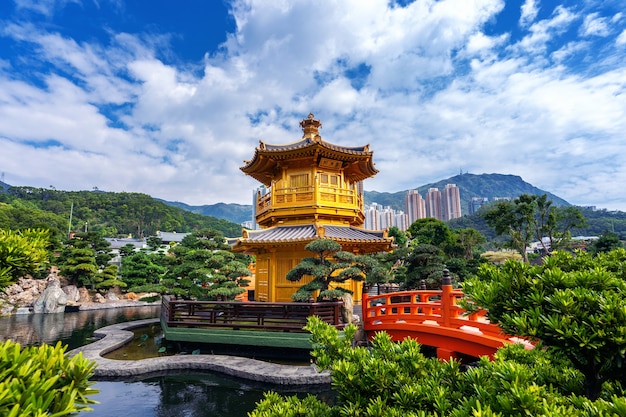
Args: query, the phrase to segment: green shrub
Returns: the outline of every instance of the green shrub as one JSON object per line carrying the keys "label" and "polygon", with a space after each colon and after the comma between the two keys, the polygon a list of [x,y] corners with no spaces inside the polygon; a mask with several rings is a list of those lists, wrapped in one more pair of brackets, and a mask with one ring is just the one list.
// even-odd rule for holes
{"label": "green shrub", "polygon": [[491,361],[486,357],[481,358],[474,367],[463,367],[456,360],[445,362],[422,355],[418,341],[409,338],[397,344],[384,332],[377,333],[369,347],[354,346],[356,327],[350,324],[342,335],[333,327],[312,316],[305,328],[313,334],[311,340],[315,347],[313,354],[319,369],[329,371],[336,396],[333,404],[329,405],[311,396],[303,400],[294,397],[282,397],[274,393],[268,394],[249,416],[254,417],[308,416],[414,417],[498,417],[513,416],[576,417],[609,417],[626,415],[626,399],[617,385],[613,391],[603,391],[602,397],[594,402],[583,396],[583,375],[571,365],[567,358],[543,349],[526,350],[520,345],[510,345],[499,350]]}
{"label": "green shrub", "polygon": [[89,410],[88,405],[96,402],[87,397],[98,392],[90,387],[94,384],[88,380],[93,374],[95,363],[83,358],[81,353],[71,358],[65,354],[66,347],[59,342],[54,346],[46,345],[21,348],[20,344],[9,340],[0,344],[0,416],[15,417],[45,416],[58,417]]}

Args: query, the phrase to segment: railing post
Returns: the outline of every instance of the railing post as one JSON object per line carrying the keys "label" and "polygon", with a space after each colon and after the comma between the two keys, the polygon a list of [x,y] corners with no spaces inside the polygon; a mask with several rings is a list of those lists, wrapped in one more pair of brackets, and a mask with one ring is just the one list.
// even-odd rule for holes
{"label": "railing post", "polygon": [[363,321],[365,321],[365,318],[370,316],[369,308],[369,304],[368,300],[369,296],[369,291],[362,291],[361,294],[361,313],[363,316]]}
{"label": "railing post", "polygon": [[452,284],[450,275],[448,269],[444,269],[443,272],[442,284],[441,305],[441,313],[444,327],[449,327],[452,315],[452,308],[453,306],[451,294],[452,290]]}
{"label": "railing post", "polygon": [[167,295],[163,295],[162,297],[161,314],[163,318],[166,323],[169,321],[169,315],[170,317],[169,310],[169,304],[168,306],[169,296]]}

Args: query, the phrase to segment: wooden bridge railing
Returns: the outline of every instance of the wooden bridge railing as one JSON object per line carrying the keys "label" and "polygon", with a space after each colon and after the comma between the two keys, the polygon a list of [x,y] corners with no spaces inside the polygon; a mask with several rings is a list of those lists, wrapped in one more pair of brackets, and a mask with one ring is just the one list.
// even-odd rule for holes
{"label": "wooden bridge railing", "polygon": [[161,314],[168,327],[192,327],[203,328],[244,329],[298,332],[304,332],[303,328],[307,323],[308,316],[317,316],[327,323],[342,329],[344,325],[340,320],[340,309],[344,302],[302,303],[281,303],[226,301],[190,301],[173,299],[168,296],[163,296]]}

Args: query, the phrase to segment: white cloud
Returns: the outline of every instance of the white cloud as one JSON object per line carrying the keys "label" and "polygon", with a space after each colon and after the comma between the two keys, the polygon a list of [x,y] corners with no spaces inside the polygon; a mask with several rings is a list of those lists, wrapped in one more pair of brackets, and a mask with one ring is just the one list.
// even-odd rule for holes
{"label": "white cloud", "polygon": [[524,4],[521,7],[521,13],[519,21],[520,26],[526,27],[535,20],[539,10],[535,0],[525,0]]}
{"label": "white cloud", "polygon": [[576,41],[572,41],[564,45],[559,49],[555,51],[551,54],[551,58],[555,63],[560,64],[564,61],[578,53],[583,53],[591,47],[589,42]]}
{"label": "white cloud", "polygon": [[[576,58],[590,52],[598,36],[581,39],[569,36],[582,21],[587,35],[598,34],[602,23],[609,29],[619,24],[614,15],[610,22],[592,11],[583,20],[575,6],[558,5],[547,19],[538,20],[538,3],[526,0],[516,32],[487,30],[503,10],[502,0],[417,0],[404,7],[390,7],[388,1],[320,1],[313,7],[306,1],[239,1],[233,3],[233,15],[239,25],[220,50],[209,50],[201,62],[166,61],[160,56],[177,53],[170,46],[171,34],[117,33],[110,29],[110,43],[82,40],[32,24],[17,21],[4,27],[4,36],[36,52],[19,57],[23,62],[44,63],[45,70],[31,66],[38,79],[31,81],[14,70],[22,63],[3,56],[0,75],[0,163],[9,183],[77,189],[136,191],[191,204],[210,204],[222,201],[250,204],[252,188],[259,184],[238,170],[251,157],[259,140],[278,144],[295,142],[302,134],[298,124],[310,111],[323,122],[322,137],[330,142],[351,146],[370,144],[379,174],[365,183],[366,190],[401,191],[465,171],[511,173],[579,205],[609,203],[626,209],[626,198],[614,201],[610,187],[601,182],[611,178],[626,179],[626,149],[622,139],[626,126],[626,50],[607,44],[593,64]],[[348,74],[357,67],[363,70],[358,88]],[[626,31],[614,43],[626,45]]]}
{"label": "white cloud", "polygon": [[607,22],[608,19],[604,17],[599,17],[599,13],[592,13],[592,14],[585,16],[581,30],[581,34],[584,36],[599,36],[603,37],[609,35],[610,31]]}
{"label": "white cloud", "polygon": [[529,29],[530,33],[521,40],[517,46],[523,51],[530,54],[542,54],[546,49],[546,44],[553,38],[554,34],[562,33],[576,18],[575,14],[565,7],[559,5],[555,9],[551,18],[539,21],[531,25]]}

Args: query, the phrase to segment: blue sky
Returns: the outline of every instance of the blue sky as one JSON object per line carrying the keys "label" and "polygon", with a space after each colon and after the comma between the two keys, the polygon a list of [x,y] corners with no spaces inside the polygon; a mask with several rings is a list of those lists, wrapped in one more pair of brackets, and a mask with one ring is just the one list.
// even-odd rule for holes
{"label": "blue sky", "polygon": [[626,211],[626,4],[623,0],[527,1],[477,0],[408,1],[192,0],[0,0],[0,170],[9,184],[73,190],[131,191],[195,205],[221,202],[251,204],[252,189],[259,184],[239,171],[244,161],[252,157],[259,140],[273,144],[292,143],[302,138],[299,122],[311,112],[322,121],[322,139],[345,146],[370,145],[379,174],[365,182],[365,190],[397,193],[464,172],[513,174],[572,203]]}

